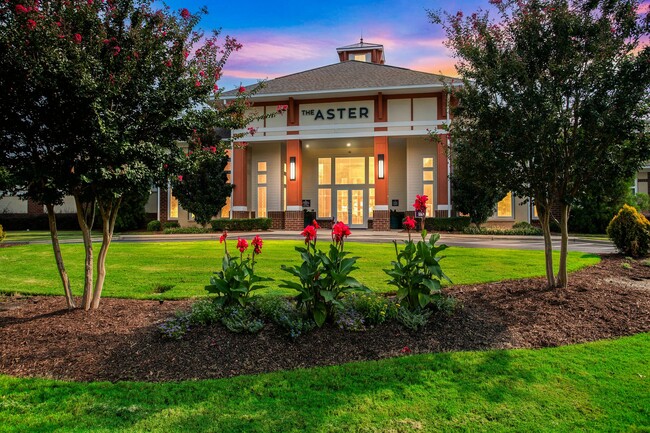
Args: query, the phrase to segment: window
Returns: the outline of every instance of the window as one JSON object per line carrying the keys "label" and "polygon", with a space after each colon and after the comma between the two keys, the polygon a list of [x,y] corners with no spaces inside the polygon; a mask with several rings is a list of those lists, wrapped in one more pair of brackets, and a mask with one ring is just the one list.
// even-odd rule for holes
{"label": "window", "polygon": [[318,185],[328,185],[332,183],[331,180],[332,169],[331,168],[331,158],[318,158]]}
{"label": "window", "polygon": [[423,194],[428,197],[426,215],[427,217],[431,217],[435,216],[434,207],[434,157],[422,157],[423,183]]}
{"label": "window", "polygon": [[510,191],[502,200],[498,202],[497,209],[497,217],[504,218],[513,218],[513,207],[512,194]]}
{"label": "window", "polygon": [[370,62],[371,56],[370,58],[370,53],[367,53],[363,54],[351,54],[350,56],[350,60],[360,61],[365,62]]}
{"label": "window", "polygon": [[375,183],[375,160],[374,156],[368,158],[368,173],[369,171],[368,180],[368,184],[370,185],[374,185]]}
{"label": "window", "polygon": [[168,197],[169,208],[168,213],[168,218],[171,219],[178,219],[179,213],[179,204],[177,198],[174,196],[171,188],[169,188]]}
{"label": "window", "polygon": [[336,184],[365,184],[366,182],[365,157],[344,157],[342,158],[336,158],[335,171],[336,179]]}
{"label": "window", "polygon": [[258,186],[257,189],[257,218],[263,218],[267,217],[267,185],[266,187],[267,179],[267,163],[263,161],[257,162],[257,172],[258,170],[257,179]]}
{"label": "window", "polygon": [[318,188],[318,209],[317,216],[320,218],[331,218],[332,214],[331,208],[332,200],[331,192],[331,188]]}
{"label": "window", "polygon": [[375,200],[375,188],[371,187],[368,189],[369,193],[369,199],[368,197],[369,207],[368,214],[374,216]]}

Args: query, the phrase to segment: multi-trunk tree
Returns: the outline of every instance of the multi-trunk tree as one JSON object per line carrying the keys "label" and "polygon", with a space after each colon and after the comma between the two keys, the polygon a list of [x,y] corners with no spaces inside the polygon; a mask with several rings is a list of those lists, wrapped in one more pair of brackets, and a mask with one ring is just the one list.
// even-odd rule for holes
{"label": "multi-trunk tree", "polygon": [[[70,308],[74,305],[68,279],[58,245],[54,208],[67,193],[74,196],[86,251],[85,283],[82,304],[85,309],[98,308],[106,274],[105,259],[112,239],[115,222],[121,203],[128,195],[139,194],[160,179],[164,163],[178,154],[177,140],[185,140],[200,121],[213,121],[210,127],[239,125],[247,105],[245,92],[233,103],[217,113],[210,103],[219,90],[217,84],[227,57],[241,46],[233,39],[218,40],[216,32],[207,36],[195,29],[204,11],[194,14],[185,9],[176,12],[157,8],[154,2],[147,0],[73,1],[69,0],[17,1],[4,1],[0,7],[0,85],[4,93],[0,101],[0,165],[12,173],[13,191],[47,206],[54,249]],[[93,247],[90,239],[96,208],[102,223],[102,241],[95,267],[97,278],[93,281]]]}
{"label": "multi-trunk tree", "polygon": [[[487,167],[504,190],[534,200],[544,233],[548,286],[567,286],[568,219],[575,200],[589,190],[617,185],[619,179],[631,178],[644,162],[650,158],[650,140],[647,127],[650,103],[650,47],[641,45],[639,41],[648,36],[650,25],[648,13],[642,13],[637,0],[490,0],[498,15],[494,20],[486,10],[471,14],[430,13],[432,20],[443,25],[447,35],[447,43],[457,60],[456,68],[463,79],[463,86],[458,92],[459,102],[451,129],[455,153],[461,151],[460,144],[480,146]],[[550,227],[553,211],[557,213],[562,236],[559,272],[554,276]]]}

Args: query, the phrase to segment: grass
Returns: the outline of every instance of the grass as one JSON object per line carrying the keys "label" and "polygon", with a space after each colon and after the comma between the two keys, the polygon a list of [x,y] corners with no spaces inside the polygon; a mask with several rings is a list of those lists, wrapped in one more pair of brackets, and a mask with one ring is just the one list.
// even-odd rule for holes
{"label": "grass", "polygon": [[23,379],[0,376],[0,429],[7,432],[18,431],[156,431],[285,432],[436,432],[440,431],[499,432],[650,431],[650,333],[622,339],[548,349],[449,353],[418,355],[375,361],[216,380],[158,383],[76,383],[39,379]]}
{"label": "grass", "polygon": [[[51,241],[51,236],[49,231],[26,231],[7,231],[7,236],[5,241],[18,242]],[[81,231],[66,230],[58,231],[59,240],[82,239]],[[93,231],[92,236],[101,236],[101,232]]]}
{"label": "grass", "polygon": [[[107,277],[103,296],[143,299],[175,299],[206,295],[204,287],[213,271],[220,267],[223,250],[221,245],[214,241],[191,241],[193,242],[112,243],[107,259]],[[443,269],[456,284],[467,284],[537,276],[544,274],[544,256],[542,251],[467,248],[453,247],[444,252],[447,257],[442,261]],[[59,295],[62,291],[50,245],[26,245],[0,249],[0,267],[3,271],[0,281],[0,292],[32,294]],[[387,276],[381,269],[388,267],[394,258],[393,244],[366,244],[349,242],[345,248],[359,257],[359,270],[352,273],[363,283],[380,293],[394,290],[386,284]],[[293,294],[290,290],[278,288],[280,279],[291,279],[290,275],[280,270],[282,264],[299,264],[299,255],[294,249],[298,241],[264,241],[263,252],[255,269],[261,275],[277,279],[265,292],[279,294]],[[63,244],[61,248],[75,294],[82,295],[84,252],[82,244]],[[599,262],[597,255],[569,252],[569,270],[573,271]],[[235,250],[235,241],[229,241],[231,251]]]}

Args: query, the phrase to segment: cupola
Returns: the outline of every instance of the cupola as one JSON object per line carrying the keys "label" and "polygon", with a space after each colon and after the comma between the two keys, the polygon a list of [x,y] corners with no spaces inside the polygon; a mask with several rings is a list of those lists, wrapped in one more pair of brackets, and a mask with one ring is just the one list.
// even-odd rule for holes
{"label": "cupola", "polygon": [[352,60],[357,61],[379,64],[385,64],[384,49],[383,45],[364,42],[363,38],[361,38],[359,43],[337,48],[337,52],[339,56],[340,61],[343,62]]}

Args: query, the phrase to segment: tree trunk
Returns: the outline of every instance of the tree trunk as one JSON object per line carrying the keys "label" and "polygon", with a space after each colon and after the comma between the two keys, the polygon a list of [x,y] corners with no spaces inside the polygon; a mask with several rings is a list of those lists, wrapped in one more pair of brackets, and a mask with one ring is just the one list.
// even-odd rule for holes
{"label": "tree trunk", "polygon": [[98,309],[100,301],[106,274],[105,261],[106,257],[112,238],[116,219],[119,207],[121,203],[121,197],[114,204],[112,200],[108,203],[99,202],[99,206],[102,217],[103,224],[102,231],[102,243],[97,260],[97,278],[95,283],[95,287],[92,300],[92,309]]}
{"label": "tree trunk", "polygon": [[560,222],[561,234],[561,244],[559,270],[556,283],[557,287],[566,288],[568,284],[567,259],[568,255],[568,223],[570,207],[566,204],[562,204],[561,209],[561,218]]}
{"label": "tree trunk", "polygon": [[540,223],[543,231],[544,243],[545,258],[547,282],[547,286],[550,288],[555,287],[555,279],[553,267],[553,251],[550,227],[550,217],[551,215],[550,206],[546,206],[542,207],[536,204],[540,219]]}
{"label": "tree trunk", "polygon": [[76,307],[74,301],[71,291],[69,277],[65,268],[60,248],[56,223],[56,216],[54,212],[54,207],[51,203],[46,205],[47,210],[52,244],[53,249],[58,270],[63,286],[66,299],[67,308],[72,309]]}
{"label": "tree trunk", "polygon": [[95,211],[95,203],[83,203],[79,195],[74,194],[78,221],[82,234],[85,251],[85,265],[84,269],[85,273],[82,305],[85,310],[89,310],[91,306],[93,283],[93,251],[91,235],[92,227],[94,223]]}

